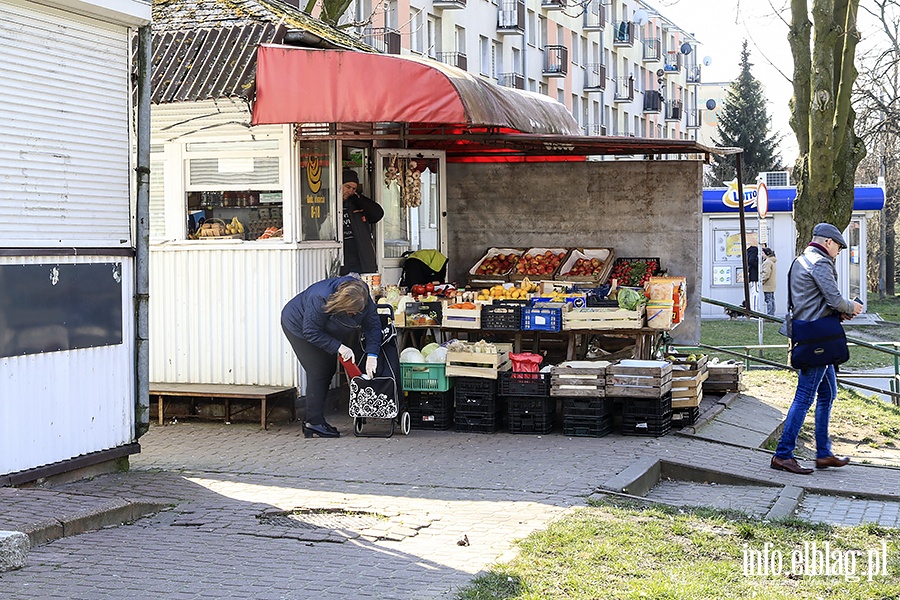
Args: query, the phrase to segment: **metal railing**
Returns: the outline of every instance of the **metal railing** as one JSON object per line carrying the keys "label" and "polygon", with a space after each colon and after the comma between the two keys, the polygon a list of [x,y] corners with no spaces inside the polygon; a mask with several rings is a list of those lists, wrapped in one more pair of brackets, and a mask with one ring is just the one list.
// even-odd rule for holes
{"label": "metal railing", "polygon": [[[869,342],[847,335],[848,346],[865,348],[889,355],[893,358],[893,374],[840,372],[837,376],[838,381],[845,385],[889,396],[894,405],[900,406],[900,342]],[[695,346],[676,346],[680,349],[696,348],[729,355],[743,360],[748,370],[755,363],[786,370],[796,370],[788,364],[764,358],[761,353],[765,350],[783,350],[787,357],[789,344],[752,344],[736,346],[715,346],[699,343]],[[722,307],[748,317],[783,324],[784,319],[748,309],[719,300],[701,297],[702,302]],[[886,390],[850,380],[851,379],[888,379],[890,389]],[[759,354],[754,356],[753,351]]]}

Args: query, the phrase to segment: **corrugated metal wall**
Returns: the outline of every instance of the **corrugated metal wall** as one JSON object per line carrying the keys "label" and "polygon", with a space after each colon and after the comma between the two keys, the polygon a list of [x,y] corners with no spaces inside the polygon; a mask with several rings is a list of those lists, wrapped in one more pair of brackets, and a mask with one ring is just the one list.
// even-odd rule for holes
{"label": "corrugated metal wall", "polygon": [[[129,142],[129,49],[127,28],[113,26],[48,8],[38,10],[16,3],[3,2],[0,7],[0,77],[8,93],[0,94],[0,192],[0,246],[41,248],[52,247],[130,247],[131,241],[129,193]],[[47,223],[53,223],[53,234],[48,234]]]}
{"label": "corrugated metal wall", "polygon": [[117,447],[134,441],[134,334],[133,301],[134,262],[132,258],[103,256],[68,258],[36,257],[0,257],[0,264],[61,264],[107,262],[122,262],[123,283],[123,344],[110,346],[0,358],[0,474],[6,474],[54,463],[91,452]]}
{"label": "corrugated metal wall", "polygon": [[206,247],[196,245],[178,247],[155,246],[151,250],[150,273],[150,381],[173,383],[198,383],[296,386],[299,382],[299,365],[281,330],[280,315],[282,307],[288,300],[311,284],[325,277],[335,249],[299,249],[295,246],[280,248],[262,248],[245,245]]}

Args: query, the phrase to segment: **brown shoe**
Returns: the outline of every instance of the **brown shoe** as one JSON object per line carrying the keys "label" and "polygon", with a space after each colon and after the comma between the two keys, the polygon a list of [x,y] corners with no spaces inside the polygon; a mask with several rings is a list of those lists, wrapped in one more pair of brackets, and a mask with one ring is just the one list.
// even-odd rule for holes
{"label": "brown shoe", "polygon": [[797,474],[812,474],[815,470],[811,468],[804,468],[798,464],[795,458],[783,459],[773,456],[770,465],[772,469],[782,470]]}
{"label": "brown shoe", "polygon": [[823,469],[829,467],[842,467],[848,464],[850,461],[849,457],[844,457],[840,458],[833,455],[823,458],[816,458],[815,463],[817,469]]}

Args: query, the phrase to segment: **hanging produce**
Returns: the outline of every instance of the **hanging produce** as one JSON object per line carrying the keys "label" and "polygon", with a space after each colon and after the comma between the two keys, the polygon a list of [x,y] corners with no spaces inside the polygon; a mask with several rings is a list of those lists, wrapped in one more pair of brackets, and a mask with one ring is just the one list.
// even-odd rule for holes
{"label": "hanging produce", "polygon": [[399,189],[402,205],[406,207],[417,207],[421,205],[421,173],[418,169],[417,160],[391,155],[389,165],[384,174],[385,187],[389,188],[396,183]]}

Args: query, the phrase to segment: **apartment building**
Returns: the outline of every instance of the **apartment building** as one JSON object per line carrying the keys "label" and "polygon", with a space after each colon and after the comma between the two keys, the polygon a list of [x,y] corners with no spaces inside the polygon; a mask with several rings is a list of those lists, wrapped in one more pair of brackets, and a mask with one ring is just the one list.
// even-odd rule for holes
{"label": "apartment building", "polygon": [[586,135],[605,135],[696,140],[696,133],[702,123],[697,91],[703,62],[698,57],[698,40],[642,0],[480,0],[359,0],[345,13],[344,24],[354,27],[365,42],[384,52],[396,54],[417,54],[448,63],[502,85],[537,92],[557,99],[571,111]]}

